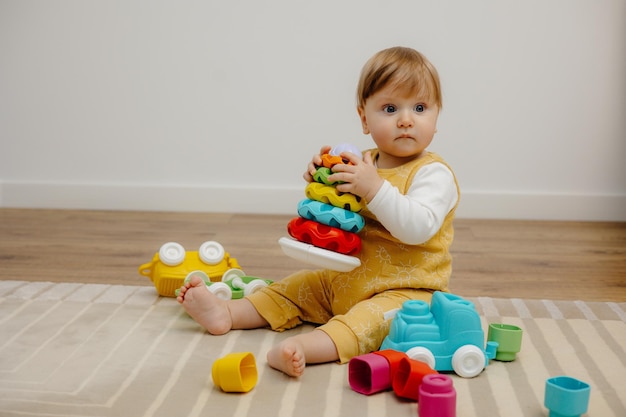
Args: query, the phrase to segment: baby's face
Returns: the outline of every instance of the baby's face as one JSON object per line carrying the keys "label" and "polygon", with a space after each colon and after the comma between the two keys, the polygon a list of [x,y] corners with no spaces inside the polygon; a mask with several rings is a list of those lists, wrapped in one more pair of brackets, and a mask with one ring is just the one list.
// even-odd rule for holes
{"label": "baby's face", "polygon": [[364,133],[371,135],[379,150],[379,157],[378,164],[380,168],[392,168],[420,156],[425,149],[430,145],[434,136],[439,112],[439,108],[430,98],[420,97],[414,94],[405,94],[389,87],[385,87],[368,98],[364,107],[358,109]]}

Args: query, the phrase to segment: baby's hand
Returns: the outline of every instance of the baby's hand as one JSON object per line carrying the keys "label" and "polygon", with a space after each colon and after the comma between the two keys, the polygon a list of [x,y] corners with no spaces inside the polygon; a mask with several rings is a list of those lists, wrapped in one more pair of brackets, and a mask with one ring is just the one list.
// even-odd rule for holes
{"label": "baby's hand", "polygon": [[364,154],[362,161],[357,155],[347,152],[342,153],[341,156],[349,160],[352,164],[338,164],[333,167],[333,174],[328,177],[330,182],[341,181],[344,183],[336,185],[336,189],[341,192],[348,192],[354,194],[363,198],[367,201],[371,201],[375,196],[385,181],[378,175],[377,170],[372,159],[371,153],[369,151]]}
{"label": "baby's hand", "polygon": [[320,150],[319,154],[313,155],[311,162],[309,162],[307,169],[303,175],[303,178],[308,182],[314,182],[313,176],[316,172],[318,167],[322,165],[322,160],[321,155],[327,153],[331,150],[331,146],[323,146]]}

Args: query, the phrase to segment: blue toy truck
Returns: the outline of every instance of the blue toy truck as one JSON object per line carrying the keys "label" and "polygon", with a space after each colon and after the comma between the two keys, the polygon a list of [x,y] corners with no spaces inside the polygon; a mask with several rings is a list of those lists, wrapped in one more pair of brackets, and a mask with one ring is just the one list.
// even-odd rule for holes
{"label": "blue toy truck", "polygon": [[406,301],[393,319],[390,330],[380,349],[392,349],[406,353],[411,358],[425,362],[437,371],[453,371],[461,377],[469,378],[479,375],[495,356],[498,346],[498,342],[488,342],[485,348],[485,337],[479,316],[473,303],[456,295],[437,291],[433,295],[430,307],[426,302],[418,300]]}

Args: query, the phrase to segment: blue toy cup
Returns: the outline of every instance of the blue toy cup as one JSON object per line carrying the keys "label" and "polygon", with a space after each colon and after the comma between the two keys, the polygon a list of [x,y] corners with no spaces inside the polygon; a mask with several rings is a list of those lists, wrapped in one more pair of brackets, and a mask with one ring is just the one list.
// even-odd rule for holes
{"label": "blue toy cup", "polygon": [[544,405],[549,411],[549,417],[577,417],[587,412],[590,395],[590,386],[584,382],[568,376],[560,376],[547,379],[545,389],[545,394]]}

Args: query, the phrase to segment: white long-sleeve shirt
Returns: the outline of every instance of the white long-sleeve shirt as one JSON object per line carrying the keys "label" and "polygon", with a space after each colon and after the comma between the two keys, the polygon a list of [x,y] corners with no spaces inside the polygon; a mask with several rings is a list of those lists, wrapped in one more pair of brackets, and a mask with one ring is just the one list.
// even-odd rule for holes
{"label": "white long-sleeve shirt", "polygon": [[407,244],[420,244],[429,240],[440,228],[446,216],[456,204],[458,199],[458,192],[453,174],[444,164],[437,162],[422,167],[415,175],[412,183],[407,194],[403,194],[386,180],[374,198],[367,204],[368,208],[376,217],[381,224],[397,239]]}

